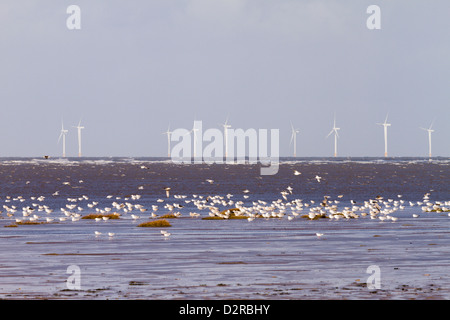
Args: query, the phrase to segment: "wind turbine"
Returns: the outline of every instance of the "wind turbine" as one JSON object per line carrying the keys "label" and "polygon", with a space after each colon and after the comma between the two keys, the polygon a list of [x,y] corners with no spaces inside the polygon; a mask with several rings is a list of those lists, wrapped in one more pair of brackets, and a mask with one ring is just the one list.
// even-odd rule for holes
{"label": "wind turbine", "polygon": [[193,128],[185,135],[189,135],[192,131],[194,134],[194,142],[193,146],[194,148],[193,153],[193,157],[196,158],[197,141],[197,131],[199,131],[199,129],[195,127],[195,122],[194,120],[194,124]]}
{"label": "wind turbine", "polygon": [[167,134],[168,142],[168,156],[170,159],[170,155],[171,147],[170,149],[171,141],[171,137],[172,131],[170,131],[170,125],[169,123],[168,129],[167,131],[162,133],[163,134]]}
{"label": "wind turbine", "polygon": [[294,152],[293,156],[296,157],[296,134],[300,132],[299,131],[298,129],[293,129],[295,128],[293,126],[291,122],[291,129],[292,131],[290,143],[294,142]]}
{"label": "wind turbine", "polygon": [[384,156],[387,157],[387,127],[391,126],[391,124],[387,123],[388,115],[387,115],[384,123],[378,123],[376,124],[384,126],[384,133],[385,147],[385,151]]}
{"label": "wind turbine", "polygon": [[334,121],[333,128],[330,132],[326,137],[327,138],[334,132],[334,150],[334,157],[337,157],[337,138],[339,137],[338,134],[338,130],[340,130],[340,128],[337,128],[336,125],[336,119],[334,116]]}
{"label": "wind turbine", "polygon": [[81,129],[83,129],[85,128],[81,126],[81,118],[78,125],[79,126],[73,127],[78,129],[78,156],[81,157]]}
{"label": "wind turbine", "polygon": [[200,129],[196,128],[193,128],[192,131],[194,134],[194,141],[193,148],[194,146],[193,153],[193,157],[196,158],[197,141],[197,131]]}
{"label": "wind turbine", "polygon": [[224,127],[224,133],[225,149],[225,158],[227,158],[228,152],[228,128],[232,128],[230,127],[232,126],[227,123],[228,119],[228,116],[224,124],[221,125]]}
{"label": "wind turbine", "polygon": [[63,122],[62,123],[62,127],[60,135],[58,139],[58,144],[62,137],[63,141],[63,148],[62,157],[66,157],[66,150],[65,141],[65,137],[68,132],[68,130],[64,129]]}
{"label": "wind turbine", "polygon": [[429,148],[429,156],[431,159],[432,155],[431,140],[431,133],[435,131],[433,130],[432,129],[433,123],[431,123],[430,127],[427,129],[421,127],[419,128],[428,132]]}

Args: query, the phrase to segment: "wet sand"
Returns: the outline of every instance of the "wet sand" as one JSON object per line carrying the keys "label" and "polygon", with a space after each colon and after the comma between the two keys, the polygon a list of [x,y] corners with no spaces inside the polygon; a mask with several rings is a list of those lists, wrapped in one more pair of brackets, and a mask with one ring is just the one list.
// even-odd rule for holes
{"label": "wet sand", "polygon": [[[374,221],[366,218],[332,221],[325,219],[311,221],[297,217],[289,222],[286,217],[278,219],[232,220],[208,221],[189,217],[187,212],[180,218],[170,220],[170,237],[166,238],[160,234],[161,228],[138,228],[137,223],[149,220],[148,217],[135,221],[125,214],[121,219],[97,222],[90,220],[71,221],[6,228],[12,220],[0,219],[0,299],[266,299],[450,299],[449,259],[450,249],[449,216],[445,213],[422,213],[418,207],[410,207],[398,213],[399,221]],[[68,290],[66,282],[70,275],[66,272],[69,265],[78,265],[81,271],[81,290]],[[371,265],[380,266],[381,289],[368,289],[366,282],[370,274],[365,271]],[[412,218],[412,213],[420,213],[420,218]],[[114,237],[108,237],[107,232],[115,232]],[[94,236],[94,231],[103,232],[98,236]],[[325,233],[319,239],[316,232]]]}

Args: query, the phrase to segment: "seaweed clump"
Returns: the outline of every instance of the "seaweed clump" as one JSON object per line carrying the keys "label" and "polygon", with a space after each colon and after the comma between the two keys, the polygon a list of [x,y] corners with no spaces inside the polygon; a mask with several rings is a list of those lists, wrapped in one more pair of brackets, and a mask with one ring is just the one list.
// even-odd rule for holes
{"label": "seaweed clump", "polygon": [[171,225],[167,220],[163,219],[159,220],[156,220],[142,223],[137,226],[139,227],[171,227]]}
{"label": "seaweed clump", "polygon": [[119,219],[119,214],[114,213],[112,214],[106,214],[108,215],[100,214],[89,214],[85,216],[82,217],[82,219],[92,219],[101,218],[105,217],[111,219]]}
{"label": "seaweed clump", "polygon": [[174,219],[179,217],[173,214],[166,214],[159,217],[162,219]]}

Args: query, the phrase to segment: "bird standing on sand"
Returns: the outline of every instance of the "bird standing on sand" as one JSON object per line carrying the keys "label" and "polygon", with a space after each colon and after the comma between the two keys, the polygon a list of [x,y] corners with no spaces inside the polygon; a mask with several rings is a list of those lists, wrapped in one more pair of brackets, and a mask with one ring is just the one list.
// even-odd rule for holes
{"label": "bird standing on sand", "polygon": [[328,206],[328,200],[329,196],[324,196],[324,200],[322,201],[321,206],[326,207]]}
{"label": "bird standing on sand", "polygon": [[168,232],[164,230],[162,230],[160,231],[163,236],[166,237],[170,236],[171,234]]}
{"label": "bird standing on sand", "polygon": [[164,189],[166,192],[166,197],[169,197],[170,196],[170,192],[171,188],[169,187],[165,187]]}

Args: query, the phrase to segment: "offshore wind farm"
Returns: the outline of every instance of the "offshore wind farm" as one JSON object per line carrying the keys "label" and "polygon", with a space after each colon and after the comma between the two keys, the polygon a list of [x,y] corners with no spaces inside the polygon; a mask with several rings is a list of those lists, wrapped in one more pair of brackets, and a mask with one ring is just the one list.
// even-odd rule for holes
{"label": "offshore wind farm", "polygon": [[[228,116],[224,124],[220,124],[223,128],[223,132],[224,154],[226,159],[229,149],[229,139],[234,139],[237,137],[229,135],[229,130],[233,127],[228,122]],[[334,146],[333,157],[338,157],[338,140],[339,136],[338,132],[341,128],[336,127],[336,116],[333,117],[333,126],[330,132],[326,135],[325,139],[333,135],[334,137]],[[378,125],[383,126],[384,148],[384,157],[388,157],[388,133],[387,129],[392,125],[388,121],[388,114],[383,123],[375,123]],[[289,142],[289,146],[292,146],[293,150],[292,156],[297,158],[297,134],[300,132],[299,129],[295,129],[291,121],[290,125],[291,129],[291,133]],[[184,134],[184,136],[192,136],[193,154],[195,158],[198,152],[196,145],[198,140],[197,133],[199,129],[195,127],[195,122],[193,127]],[[175,142],[179,140],[172,140],[173,131],[170,130],[170,123],[167,129],[168,130],[161,133],[167,136],[167,157],[171,159],[171,150],[172,142]],[[62,121],[60,134],[58,140],[58,144],[62,138],[62,157],[66,157],[66,137],[68,130],[64,129],[64,125]],[[436,130],[432,129],[433,125],[432,122],[428,128],[419,127],[420,129],[428,132],[428,157],[432,158],[431,145],[431,134]],[[81,130],[85,128],[81,124],[81,119],[77,126],[71,126],[77,129],[78,147],[78,157],[82,157],[81,144]],[[307,157],[312,155],[303,154],[302,157]],[[284,155],[285,157],[290,155]],[[420,157],[419,153],[417,156]],[[232,144],[234,147],[234,142]]]}

